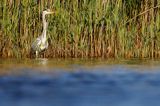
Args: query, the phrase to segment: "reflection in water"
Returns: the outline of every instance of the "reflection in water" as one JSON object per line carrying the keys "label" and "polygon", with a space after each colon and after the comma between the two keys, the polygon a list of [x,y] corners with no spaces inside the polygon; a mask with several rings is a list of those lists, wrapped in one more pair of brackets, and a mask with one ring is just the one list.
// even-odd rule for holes
{"label": "reflection in water", "polygon": [[34,61],[40,65],[44,65],[43,66],[47,65],[48,59],[46,58],[38,58]]}
{"label": "reflection in water", "polygon": [[[7,73],[10,71],[14,72],[13,71],[13,70],[16,71],[20,69],[29,69],[27,68],[34,70],[32,69],[44,70],[49,71],[50,69],[52,70],[56,68],[58,68],[62,69],[67,70],[71,68],[73,69],[73,71],[77,68],[83,67],[81,68],[87,68],[91,69],[92,68],[94,70],[96,68],[104,69],[104,71],[107,67],[107,69],[111,67],[111,68],[115,66],[116,64],[116,66],[129,67],[130,69],[133,68],[133,70],[137,70],[138,67],[138,70],[145,70],[143,71],[150,70],[154,70],[157,68],[159,68],[160,61],[142,60],[120,60],[122,61],[115,60],[111,60],[93,59],[53,59],[40,58],[36,59],[19,59],[21,60],[15,59],[0,59],[0,75],[2,71]],[[140,68],[142,69],[139,69]]]}
{"label": "reflection in water", "polygon": [[[40,60],[18,62],[17,60],[13,63],[22,68],[19,68],[13,71],[10,67],[7,74],[1,74],[0,79],[0,106],[9,106],[13,105],[18,106],[76,106],[107,106],[105,105],[114,106],[158,106],[160,102],[159,100],[160,98],[160,68],[158,64],[154,65],[150,69],[148,65],[144,64],[139,65],[135,64],[121,64],[117,63],[113,64],[103,64],[95,62],[87,63],[72,62],[68,63],[66,61],[62,61],[58,60],[54,61],[39,59]],[[15,66],[9,62],[2,62],[1,66],[9,64],[9,66]],[[40,68],[34,68],[38,66]]]}

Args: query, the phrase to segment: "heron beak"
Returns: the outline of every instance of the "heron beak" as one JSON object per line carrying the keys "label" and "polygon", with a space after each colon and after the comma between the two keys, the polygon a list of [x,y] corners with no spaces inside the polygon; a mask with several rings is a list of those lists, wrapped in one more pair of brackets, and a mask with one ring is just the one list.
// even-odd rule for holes
{"label": "heron beak", "polygon": [[54,11],[48,11],[47,14],[53,14],[57,12]]}
{"label": "heron beak", "polygon": [[48,12],[48,14],[54,14],[56,12]]}

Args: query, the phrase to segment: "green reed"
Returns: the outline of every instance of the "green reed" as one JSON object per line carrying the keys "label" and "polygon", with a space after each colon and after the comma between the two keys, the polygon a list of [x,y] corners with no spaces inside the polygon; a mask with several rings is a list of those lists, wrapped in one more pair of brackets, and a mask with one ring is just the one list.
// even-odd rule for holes
{"label": "green reed", "polygon": [[64,57],[62,58],[69,57],[78,57],[84,58],[88,57],[117,58],[160,58],[160,2],[157,0],[96,0],[47,0],[49,1],[40,0],[36,1],[32,0],[2,0],[0,7],[0,57],[15,57],[19,58],[26,57],[30,57],[30,47],[35,38],[41,34],[42,28],[42,20],[41,13],[45,8],[50,8],[58,12],[55,15],[47,16],[47,20],[50,22],[47,35],[50,43],[49,47],[43,54],[42,52],[42,57]]}

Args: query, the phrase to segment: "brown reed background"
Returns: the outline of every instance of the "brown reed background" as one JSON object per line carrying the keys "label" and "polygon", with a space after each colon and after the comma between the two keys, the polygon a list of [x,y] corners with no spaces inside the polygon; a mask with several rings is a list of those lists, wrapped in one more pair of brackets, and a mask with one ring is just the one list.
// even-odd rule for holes
{"label": "brown reed background", "polygon": [[42,19],[41,14],[44,9],[49,8],[58,12],[54,15],[47,16],[47,20],[50,22],[47,34],[50,44],[48,49],[43,53],[42,52],[42,57],[51,58],[60,57],[65,58],[69,57],[78,58],[89,58],[93,57],[108,58],[160,58],[160,1],[158,0],[1,0],[0,5],[0,57],[5,58],[23,58],[30,57],[30,48],[33,41],[41,34],[42,28]]}

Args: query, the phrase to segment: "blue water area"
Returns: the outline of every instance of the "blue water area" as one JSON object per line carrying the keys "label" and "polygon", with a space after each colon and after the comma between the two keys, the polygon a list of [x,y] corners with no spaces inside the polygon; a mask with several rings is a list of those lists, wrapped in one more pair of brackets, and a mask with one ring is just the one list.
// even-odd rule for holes
{"label": "blue water area", "polygon": [[44,72],[40,72],[30,69],[24,69],[18,70],[24,73],[18,74],[13,74],[15,75],[9,74],[0,76],[0,106],[159,106],[160,102],[160,73],[158,68],[155,72],[149,71],[139,71],[135,70],[136,68],[132,69],[113,66],[112,71],[104,71],[107,70],[111,70],[109,69],[102,68],[104,69],[95,68],[97,69],[92,68],[87,71],[81,68],[73,71],[65,71],[59,70],[52,72],[51,68],[49,72],[42,73]]}

